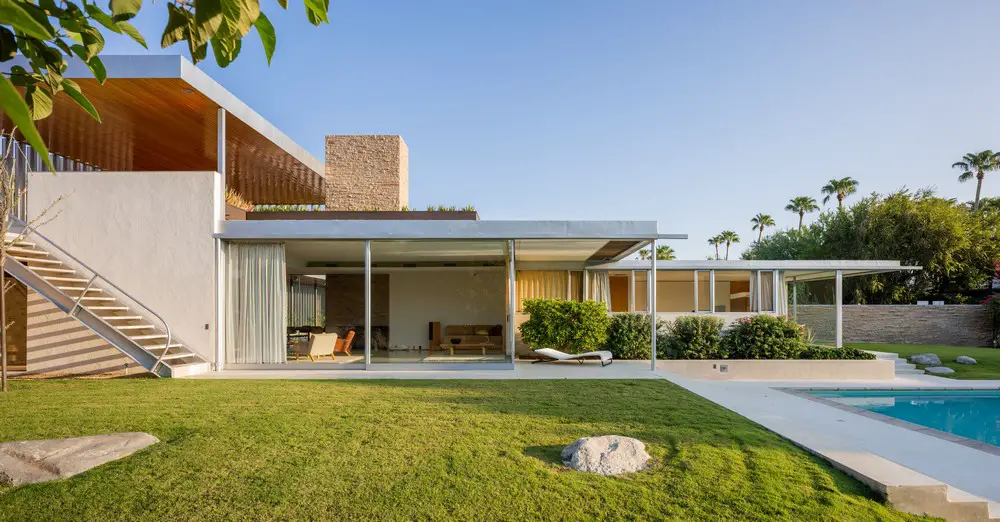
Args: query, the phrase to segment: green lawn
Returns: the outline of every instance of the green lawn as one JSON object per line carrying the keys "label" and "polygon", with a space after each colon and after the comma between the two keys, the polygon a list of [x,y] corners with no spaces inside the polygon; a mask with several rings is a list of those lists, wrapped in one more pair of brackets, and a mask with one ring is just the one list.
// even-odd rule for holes
{"label": "green lawn", "polygon": [[[965,347],[937,345],[889,344],[851,343],[846,346],[869,350],[897,353],[903,358],[913,354],[934,353],[941,359],[942,365],[956,370],[953,374],[938,376],[960,379],[995,379],[1000,380],[1000,349],[993,348]],[[955,358],[961,355],[970,356],[977,360],[977,365],[963,365],[955,362]]]}
{"label": "green lawn", "polygon": [[[863,486],[759,426],[665,381],[249,381],[131,379],[103,381],[14,381],[10,394],[0,396],[0,441],[76,436],[128,431],[147,431],[163,441],[140,453],[70,479],[47,484],[0,489],[0,520],[47,520],[472,519],[913,520],[883,505]],[[652,470],[612,479],[568,470],[559,465],[559,450],[580,436],[615,433],[645,440],[656,464]]]}

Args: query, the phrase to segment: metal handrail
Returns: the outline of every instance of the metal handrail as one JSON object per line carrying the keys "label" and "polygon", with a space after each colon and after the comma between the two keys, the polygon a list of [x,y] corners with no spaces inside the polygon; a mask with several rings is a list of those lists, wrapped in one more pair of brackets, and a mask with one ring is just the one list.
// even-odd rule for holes
{"label": "metal handrail", "polygon": [[[71,259],[81,267],[89,271],[93,275],[84,291],[75,298],[74,305],[70,311],[71,314],[81,307],[81,301],[98,278],[122,294],[161,322],[167,336],[163,351],[157,358],[156,362],[149,371],[155,375],[157,369],[170,348],[172,337],[170,326],[162,316],[82,261],[39,232],[36,228],[29,225],[18,217],[11,215],[10,219],[17,225],[31,234],[44,240],[47,245],[55,248],[62,254]],[[138,343],[134,343],[148,353],[147,347]],[[114,327],[95,314],[102,322]]]}

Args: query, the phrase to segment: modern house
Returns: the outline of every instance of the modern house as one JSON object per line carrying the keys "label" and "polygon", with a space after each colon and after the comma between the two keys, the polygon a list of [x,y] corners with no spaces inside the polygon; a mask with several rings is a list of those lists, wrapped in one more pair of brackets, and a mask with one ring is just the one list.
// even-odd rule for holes
{"label": "modern house", "polygon": [[[4,269],[21,283],[8,294],[9,352],[12,368],[23,374],[152,372],[164,377],[230,369],[400,369],[513,368],[516,357],[531,354],[518,340],[521,302],[528,297],[591,299],[605,303],[610,313],[639,310],[665,318],[692,313],[716,314],[731,319],[754,313],[794,314],[795,296],[789,294],[789,282],[830,280],[839,297],[843,277],[908,268],[891,261],[635,261],[630,256],[658,241],[683,240],[686,235],[665,233],[653,221],[482,221],[474,211],[408,212],[408,149],[400,136],[327,136],[325,161],[315,158],[187,60],[173,56],[105,57],[109,80],[99,87],[86,70],[72,63],[66,75],[80,84],[103,117],[99,124],[63,97],[57,97],[52,116],[38,123],[59,172],[48,172],[31,148],[17,142],[12,166],[27,194],[13,228],[27,232],[10,250]],[[325,204],[325,211],[247,212],[226,205],[226,189],[233,189],[255,204]],[[835,340],[839,344],[840,314],[837,306]],[[27,226],[47,211],[44,225]]]}

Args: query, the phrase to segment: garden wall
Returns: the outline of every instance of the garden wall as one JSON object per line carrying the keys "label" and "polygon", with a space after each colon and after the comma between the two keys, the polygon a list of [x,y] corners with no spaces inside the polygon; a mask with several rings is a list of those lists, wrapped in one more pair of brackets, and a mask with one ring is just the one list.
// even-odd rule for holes
{"label": "garden wall", "polygon": [[[991,346],[991,323],[988,311],[984,305],[953,305],[937,306],[915,305],[843,305],[843,338],[845,343],[856,342],[953,345],[960,346]],[[796,322],[809,326],[816,335],[817,340],[830,341],[835,338],[835,309],[833,305],[797,305]]]}

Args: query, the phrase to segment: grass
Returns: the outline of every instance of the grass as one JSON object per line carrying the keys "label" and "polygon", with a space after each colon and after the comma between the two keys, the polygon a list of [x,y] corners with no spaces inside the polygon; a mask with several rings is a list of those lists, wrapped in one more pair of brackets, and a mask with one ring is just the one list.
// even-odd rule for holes
{"label": "grass", "polygon": [[[897,353],[903,358],[913,354],[934,353],[941,359],[942,365],[954,369],[955,373],[938,376],[960,379],[993,379],[1000,380],[1000,349],[992,348],[950,346],[939,345],[887,344],[851,343],[846,346],[869,350]],[[963,365],[955,362],[955,358],[961,355],[971,356],[977,361],[977,365]],[[918,365],[921,369],[926,367]]]}
{"label": "grass", "polygon": [[[478,519],[877,520],[915,520],[876,501],[867,488],[754,423],[665,381],[250,381],[132,379],[104,381],[14,381],[10,393],[0,396],[0,442],[130,431],[151,432],[163,442],[135,455],[66,480],[0,490],[0,520],[43,520]],[[579,437],[596,434],[621,434],[645,440],[655,463],[652,470],[615,478],[567,470],[559,464],[560,449]]]}

